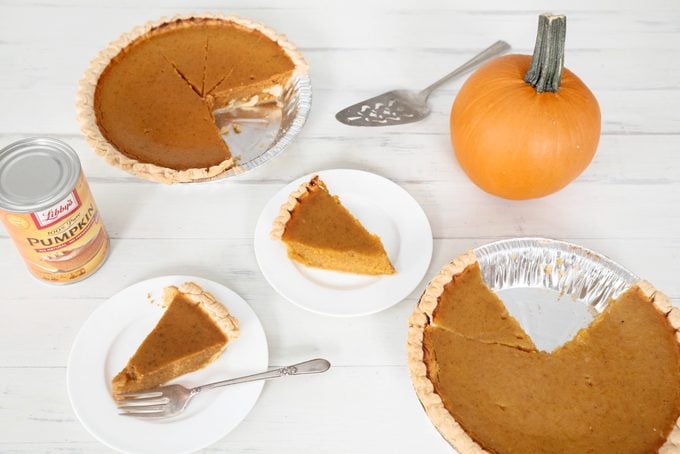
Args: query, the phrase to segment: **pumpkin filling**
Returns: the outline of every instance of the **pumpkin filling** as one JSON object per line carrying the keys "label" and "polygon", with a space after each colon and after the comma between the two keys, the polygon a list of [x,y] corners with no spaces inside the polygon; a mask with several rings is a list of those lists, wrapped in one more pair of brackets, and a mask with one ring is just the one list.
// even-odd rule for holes
{"label": "pumpkin filling", "polygon": [[550,353],[538,351],[527,334],[505,308],[502,302],[483,282],[479,265],[470,265],[445,286],[431,320],[423,332],[424,359],[428,376],[446,408],[472,439],[488,451],[497,453],[598,452],[635,453],[656,451],[664,443],[680,414],[680,353],[673,328],[637,285],[609,303],[602,314],[567,343]]}
{"label": "pumpkin filling", "polygon": [[196,284],[188,283],[178,289],[174,287],[168,287],[164,299],[168,307],[154,329],[145,338],[127,364],[112,380],[112,390],[114,395],[153,388],[181,375],[200,369],[216,359],[230,341],[238,337],[238,326],[236,320],[232,317],[226,311],[210,294],[203,292]]}
{"label": "pumpkin filling", "polygon": [[337,196],[330,195],[324,183],[315,176],[306,186],[306,190],[296,199],[295,207],[290,211],[290,217],[286,223],[281,239],[285,244],[290,258],[306,266],[367,275],[393,274],[395,271],[378,236],[367,231],[363,225],[341,203]]}
{"label": "pumpkin filling", "polygon": [[279,95],[292,74],[295,66],[288,54],[276,42],[259,31],[226,20],[193,18],[174,21],[157,27],[128,45],[114,57],[99,78],[95,92],[94,105],[97,123],[103,135],[122,153],[135,160],[177,170],[208,168],[222,164],[233,157],[213,117],[213,110],[231,107],[257,95],[256,103],[270,100]]}

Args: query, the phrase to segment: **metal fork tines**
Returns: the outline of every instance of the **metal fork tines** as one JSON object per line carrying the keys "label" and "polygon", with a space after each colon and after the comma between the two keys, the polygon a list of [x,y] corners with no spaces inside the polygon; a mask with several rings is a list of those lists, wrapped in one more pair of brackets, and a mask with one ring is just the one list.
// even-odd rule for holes
{"label": "metal fork tines", "polygon": [[143,418],[154,418],[170,416],[182,411],[189,401],[191,390],[180,385],[168,385],[146,391],[134,392],[121,395],[123,399],[117,402],[121,415],[126,416],[131,416]]}
{"label": "metal fork tines", "polygon": [[192,388],[187,388],[178,384],[161,386],[153,389],[121,394],[117,404],[121,416],[131,416],[139,418],[164,418],[174,416],[184,411],[193,397],[203,391],[235,384],[275,378],[287,375],[315,374],[327,371],[330,367],[330,362],[324,359],[316,359],[256,374],[216,382]]}

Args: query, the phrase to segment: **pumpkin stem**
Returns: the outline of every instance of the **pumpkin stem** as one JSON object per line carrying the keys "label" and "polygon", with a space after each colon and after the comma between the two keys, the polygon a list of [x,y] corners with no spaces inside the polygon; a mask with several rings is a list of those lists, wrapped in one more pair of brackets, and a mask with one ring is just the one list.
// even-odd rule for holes
{"label": "pumpkin stem", "polygon": [[546,13],[539,16],[538,32],[531,64],[523,80],[532,85],[538,93],[545,92],[557,92],[560,86],[562,71],[564,64],[564,51],[566,31],[566,16]]}

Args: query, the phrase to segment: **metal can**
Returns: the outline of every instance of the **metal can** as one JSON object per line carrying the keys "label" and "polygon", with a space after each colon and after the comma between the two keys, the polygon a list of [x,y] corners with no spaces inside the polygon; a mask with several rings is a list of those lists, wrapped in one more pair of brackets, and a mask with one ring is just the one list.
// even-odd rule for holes
{"label": "metal can", "polygon": [[42,281],[60,284],[73,283],[94,273],[106,259],[109,247],[109,240],[75,151],[65,143],[52,138],[31,138],[18,141],[0,150],[0,217],[32,274]]}

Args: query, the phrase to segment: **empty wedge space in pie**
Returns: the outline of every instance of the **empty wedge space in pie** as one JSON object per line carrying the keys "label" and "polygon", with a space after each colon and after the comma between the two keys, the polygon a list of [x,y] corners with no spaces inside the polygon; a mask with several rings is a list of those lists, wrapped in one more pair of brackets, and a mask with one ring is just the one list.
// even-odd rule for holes
{"label": "empty wedge space in pie", "polygon": [[119,38],[94,59],[80,84],[77,104],[81,128],[92,147],[111,164],[145,178],[168,183],[193,181],[213,177],[233,167],[235,158],[223,138],[213,116],[215,110],[278,100],[294,72],[306,72],[307,67],[302,57],[287,40],[270,29],[245,19],[229,16],[210,15],[203,17],[183,17],[151,23]]}
{"label": "empty wedge space in pie", "polygon": [[385,275],[394,274],[395,270],[378,235],[370,233],[348,209],[343,206],[339,197],[331,194],[325,184],[318,176],[314,176],[293,192],[282,206],[279,215],[274,219],[271,235],[272,240],[280,240],[285,244],[289,258],[306,266],[349,273],[371,275]]}
{"label": "empty wedge space in pie", "polygon": [[201,369],[217,359],[228,345],[239,337],[240,331],[238,322],[221,303],[195,283],[189,281],[178,287],[172,286],[164,288],[163,303],[167,308],[156,326],[146,337],[123,369],[112,379],[112,393],[116,399],[126,393],[154,388],[179,376]]}
{"label": "empty wedge space in pie", "polygon": [[636,284],[611,301],[598,317],[569,341],[551,353],[539,351],[532,340],[506,309],[503,303],[485,284],[475,255],[471,252],[452,261],[430,283],[410,319],[408,341],[408,364],[415,389],[431,420],[446,439],[461,453],[494,452],[500,453],[595,452],[637,453],[642,452],[677,452],[678,418],[680,414],[680,352],[676,330],[680,317],[667,298],[646,282]]}

